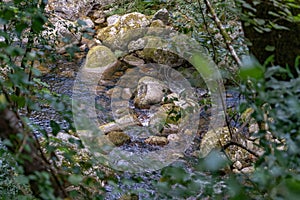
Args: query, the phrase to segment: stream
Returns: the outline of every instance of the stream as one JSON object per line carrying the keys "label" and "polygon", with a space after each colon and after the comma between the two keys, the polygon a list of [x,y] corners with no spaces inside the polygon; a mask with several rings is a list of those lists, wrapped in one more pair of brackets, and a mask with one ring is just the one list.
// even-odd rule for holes
{"label": "stream", "polygon": [[[117,174],[117,183],[109,183],[105,186],[106,194],[105,199],[110,200],[121,198],[124,194],[132,193],[132,192],[138,195],[140,199],[164,199],[164,197],[160,195],[155,184],[159,182],[161,178],[161,170],[157,170],[157,171],[132,174],[128,172],[121,172]],[[111,113],[111,105],[110,107],[111,100],[107,91],[114,87],[119,78],[115,77],[115,79],[107,81],[102,85],[100,85],[95,102],[96,107],[99,108],[98,115],[99,123],[102,124],[106,123],[112,120],[113,116]],[[40,79],[50,86],[50,90],[54,92],[72,97],[72,92],[75,76],[65,77],[55,74],[48,74]],[[33,112],[31,119],[33,123],[38,125],[45,129],[47,132],[51,132],[50,120],[55,120],[60,124],[62,128],[68,128],[68,123],[64,120],[59,119],[59,115],[53,110],[48,107],[44,107],[40,112]],[[174,166],[181,166],[187,172],[195,172],[193,164],[196,158],[192,156],[192,152],[198,148],[201,138],[200,136],[201,130],[193,141],[190,147],[186,151],[184,157],[179,159],[171,165]],[[137,139],[130,143],[122,146],[123,150],[134,153],[136,152],[151,151],[156,151],[163,147],[148,145]],[[236,107],[240,100],[239,94],[234,91],[229,91],[226,96],[226,101],[227,107],[232,108]],[[197,172],[198,176],[202,177],[201,179],[197,180],[199,185],[199,193],[203,192],[201,190],[205,184],[210,184],[210,177],[208,174]],[[220,182],[216,182],[213,189],[216,193],[221,192],[223,187]],[[207,94],[206,90],[198,88],[196,90],[199,96],[204,98]],[[204,108],[200,113],[200,118],[205,120],[209,117]],[[80,66],[80,64],[73,64],[74,69],[67,69],[76,72]],[[148,115],[142,110],[135,110],[141,114]],[[118,72],[117,75],[122,77],[122,72]],[[197,199],[196,197],[194,198],[189,198],[189,200]]]}

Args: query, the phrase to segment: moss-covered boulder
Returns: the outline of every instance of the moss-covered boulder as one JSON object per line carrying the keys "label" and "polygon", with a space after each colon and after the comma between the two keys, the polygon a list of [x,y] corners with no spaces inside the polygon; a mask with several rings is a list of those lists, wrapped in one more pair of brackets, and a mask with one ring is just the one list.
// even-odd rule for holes
{"label": "moss-covered boulder", "polygon": [[[145,60],[149,61],[153,61],[157,63],[167,65],[172,67],[176,67],[181,65],[184,63],[184,59],[179,57],[178,55],[168,50],[168,42],[161,39],[161,37],[157,36],[147,36],[143,38],[146,42],[144,49],[136,52],[139,57]],[[164,30],[162,29],[157,29],[157,30],[159,34],[159,30]],[[152,30],[153,33],[153,29],[148,29],[150,31]]]}
{"label": "moss-covered boulder", "polygon": [[102,73],[103,77],[101,78],[108,78],[115,72],[119,69],[120,65],[119,61],[117,59],[111,50],[105,46],[101,45],[93,47],[89,52],[88,52],[84,69],[88,71]]}

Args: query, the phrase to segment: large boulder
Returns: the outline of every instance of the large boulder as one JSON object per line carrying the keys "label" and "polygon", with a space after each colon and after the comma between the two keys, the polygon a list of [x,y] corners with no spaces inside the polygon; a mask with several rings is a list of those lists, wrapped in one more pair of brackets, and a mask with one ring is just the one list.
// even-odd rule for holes
{"label": "large boulder", "polygon": [[134,105],[139,108],[144,109],[152,107],[150,106],[152,105],[161,103],[162,100],[169,90],[168,86],[163,82],[159,80],[149,76],[145,76],[139,80],[137,88],[137,93],[134,99]]}
{"label": "large boulder", "polygon": [[112,74],[118,70],[120,66],[119,62],[111,50],[105,46],[101,45],[93,47],[89,52],[88,52],[85,66],[83,67],[87,70],[94,71],[102,74],[102,79],[110,78]]}
{"label": "large boulder", "polygon": [[[97,35],[97,39],[101,40],[104,44],[108,46],[112,49],[120,49],[127,47],[128,43],[131,41],[140,37],[144,34],[143,30],[139,28],[144,28],[150,25],[150,22],[147,17],[143,14],[137,12],[133,12],[133,13],[126,14],[122,16],[116,15],[112,16],[107,19],[108,25],[108,26],[98,30]],[[134,31],[129,31],[131,30],[136,30]]]}
{"label": "large boulder", "polygon": [[[143,44],[144,43],[146,44],[142,50],[136,51],[136,54],[141,58],[148,61],[153,61],[157,63],[166,65],[172,67],[176,67],[181,65],[184,63],[184,59],[179,57],[178,55],[172,52],[168,49],[168,42],[162,39],[161,37],[157,36],[145,36],[144,38],[140,39],[140,44],[144,40]],[[134,51],[133,50],[129,44],[128,50],[132,51]],[[156,29],[159,30],[163,30],[161,29]]]}

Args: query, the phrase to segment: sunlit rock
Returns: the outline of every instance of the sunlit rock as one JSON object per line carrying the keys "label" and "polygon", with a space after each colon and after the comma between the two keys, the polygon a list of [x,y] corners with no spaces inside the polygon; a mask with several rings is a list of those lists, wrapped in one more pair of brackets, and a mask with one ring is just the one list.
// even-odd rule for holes
{"label": "sunlit rock", "polygon": [[119,15],[111,15],[113,16],[109,16],[107,19],[107,25],[110,26],[119,25],[121,16]]}
{"label": "sunlit rock", "polygon": [[144,30],[143,30],[139,28],[144,28],[148,26],[150,22],[146,16],[142,14],[137,12],[133,12],[133,13],[126,14],[122,16],[115,15],[110,17],[107,19],[108,23],[108,26],[98,30],[97,35],[96,37],[112,49],[122,49],[126,47],[130,41],[135,40],[140,37],[144,34]]}
{"label": "sunlit rock", "polygon": [[150,20],[143,14],[137,12],[133,12],[133,13],[126,14],[122,16],[120,20],[123,27],[120,28],[124,28],[135,29],[145,27],[149,25],[150,24]]}
{"label": "sunlit rock", "polygon": [[136,107],[144,109],[145,108],[150,108],[151,105],[158,104],[161,102],[163,97],[167,94],[168,90],[169,90],[167,85],[163,82],[159,80],[152,77],[146,76],[139,80],[137,88],[137,93],[134,99],[134,104]]}
{"label": "sunlit rock", "polygon": [[92,70],[91,71],[92,74],[94,70],[96,72],[102,73],[103,78],[109,78],[113,73],[119,69],[120,65],[119,61],[117,59],[111,50],[105,46],[100,45],[92,48],[88,53],[85,66],[84,65],[84,69],[88,70]]}
{"label": "sunlit rock", "polygon": [[106,124],[99,126],[99,129],[105,134],[106,134],[113,131],[121,131],[121,130],[131,126],[141,125],[138,119],[135,115],[131,114],[129,115],[124,115],[115,121],[114,122],[110,122]]}
{"label": "sunlit rock", "polygon": [[145,143],[153,145],[157,145],[162,146],[168,144],[168,141],[166,137],[155,136],[151,136],[145,140]]}
{"label": "sunlit rock", "polygon": [[131,41],[128,45],[128,50],[129,52],[133,52],[135,51],[144,49],[146,45],[146,39],[144,38],[139,38],[139,39]]}

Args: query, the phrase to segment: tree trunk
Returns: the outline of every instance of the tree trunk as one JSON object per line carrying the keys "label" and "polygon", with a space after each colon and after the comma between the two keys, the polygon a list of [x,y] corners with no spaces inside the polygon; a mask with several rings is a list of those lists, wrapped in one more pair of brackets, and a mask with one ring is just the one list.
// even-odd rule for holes
{"label": "tree trunk", "polygon": [[[6,108],[6,109],[0,111],[0,137],[3,139],[8,139],[12,145],[7,146],[8,150],[12,152],[15,155],[19,155],[17,161],[19,165],[23,166],[24,170],[24,175],[35,175],[36,172],[45,172],[50,173],[50,179],[54,193],[58,197],[63,198],[67,196],[61,184],[53,170],[47,160],[43,158],[39,149],[39,145],[32,134],[26,132],[22,126],[20,125],[20,121],[17,116],[14,112]],[[30,180],[30,186],[34,196],[40,198],[41,193],[39,185],[39,180]],[[25,139],[20,140],[17,134],[21,134]]]}
{"label": "tree trunk", "polygon": [[[295,58],[300,55],[300,20],[292,19],[291,15],[289,20],[284,14],[287,9],[291,12],[292,16],[300,15],[300,0],[295,0],[294,3],[299,8],[288,6],[287,1],[279,0],[276,1],[272,0],[264,0],[260,1],[246,0],[241,4],[244,18],[242,21],[245,37],[252,43],[249,47],[250,51],[258,60],[262,65],[269,56],[274,55],[274,62],[269,65],[279,65],[283,67],[289,66],[293,74],[297,76],[295,65]],[[271,27],[271,23],[274,26],[270,29],[265,29]],[[249,13],[255,14],[253,16],[249,15]],[[276,14],[279,16],[274,16],[274,13]]]}

